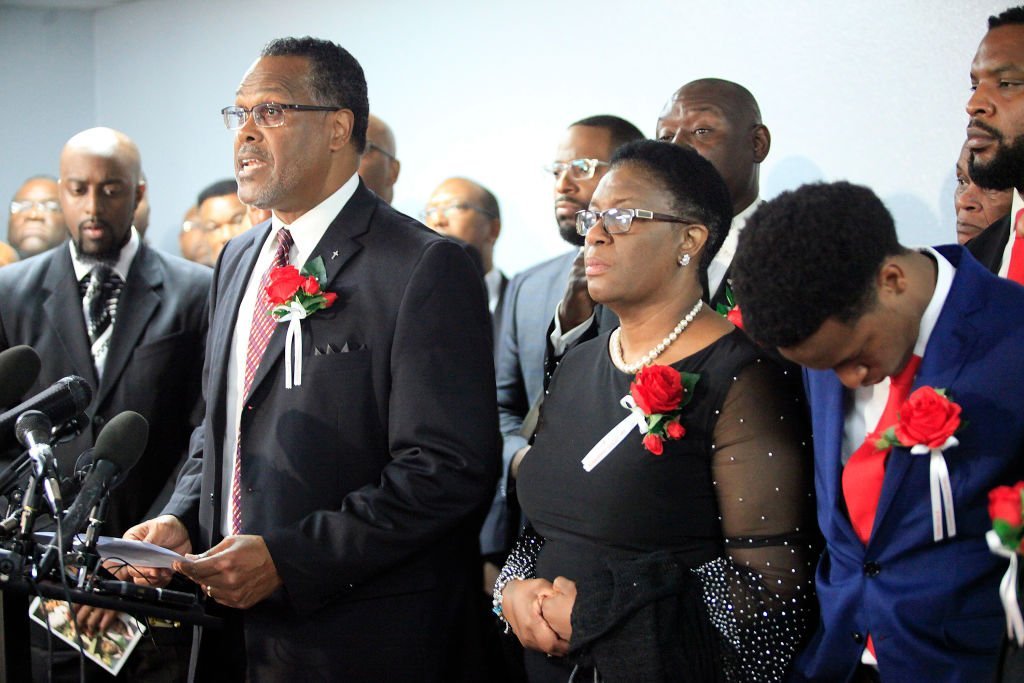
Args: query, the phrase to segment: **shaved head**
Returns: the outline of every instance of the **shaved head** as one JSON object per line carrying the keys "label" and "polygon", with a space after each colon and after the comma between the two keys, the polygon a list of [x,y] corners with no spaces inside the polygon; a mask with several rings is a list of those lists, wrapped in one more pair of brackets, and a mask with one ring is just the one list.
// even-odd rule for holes
{"label": "shaved head", "polygon": [[493,268],[493,249],[501,230],[500,211],[496,198],[487,188],[469,179],[456,177],[445,180],[434,190],[425,210],[426,224],[438,233],[457,238],[473,246],[480,254],[485,274]]}
{"label": "shaved head", "polygon": [[397,158],[395,138],[388,124],[375,115],[369,114],[367,136],[367,146],[361,158],[358,173],[368,187],[388,203],[392,202],[394,189],[400,170],[400,163]]}
{"label": "shaved head", "polygon": [[770,147],[770,133],[762,123],[760,109],[754,97],[745,87],[730,81],[714,78],[705,78],[690,82],[678,89],[667,102],[658,119],[657,139],[692,147],[712,163],[725,180],[733,202],[734,215],[740,213],[757,199],[759,192],[759,165],[767,155]]}
{"label": "shaved head", "polygon": [[134,142],[121,132],[107,128],[93,128],[74,135],[63,147],[60,162],[60,200],[68,227],[80,256],[87,259],[109,262],[116,261],[122,248],[130,238],[134,213],[145,192],[145,184],[142,180],[140,153]]}

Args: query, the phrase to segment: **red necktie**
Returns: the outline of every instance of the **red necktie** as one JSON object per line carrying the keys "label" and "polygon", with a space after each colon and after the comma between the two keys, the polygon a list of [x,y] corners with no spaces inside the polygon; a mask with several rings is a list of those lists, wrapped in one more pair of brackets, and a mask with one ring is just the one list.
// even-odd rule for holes
{"label": "red necktie", "polygon": [[[276,322],[270,314],[270,302],[266,290],[270,282],[270,273],[274,268],[288,265],[288,256],[293,240],[287,228],[281,228],[276,235],[278,244],[273,261],[261,278],[251,324],[246,359],[246,365],[243,388],[238,397],[239,402],[244,402],[247,398],[255,375],[270,339]],[[231,489],[232,507],[230,530],[232,535],[239,534],[241,530],[241,432],[237,436]]]}
{"label": "red necktie", "polygon": [[1007,278],[1018,283],[1024,284],[1024,236],[1021,235],[1024,230],[1024,209],[1020,209],[1017,213],[1015,220],[1014,241],[1007,273]]}
{"label": "red necktie", "polygon": [[909,394],[921,358],[915,354],[897,375],[891,377],[889,394],[883,412],[875,429],[867,435],[864,442],[850,457],[843,471],[842,486],[850,521],[859,539],[866,545],[870,536],[884,479],[885,461],[890,449],[877,449],[875,443],[887,429],[896,423],[898,410]]}

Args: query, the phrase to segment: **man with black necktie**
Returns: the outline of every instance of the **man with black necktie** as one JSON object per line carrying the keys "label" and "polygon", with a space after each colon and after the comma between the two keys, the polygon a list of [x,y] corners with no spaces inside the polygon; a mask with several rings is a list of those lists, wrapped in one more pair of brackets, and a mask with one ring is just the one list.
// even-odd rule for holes
{"label": "man with black necktie", "polygon": [[[175,566],[205,591],[210,609],[220,605],[228,627],[197,632],[196,671],[201,680],[481,681],[458,667],[469,658],[460,639],[479,595],[479,529],[497,479],[499,456],[489,313],[477,270],[462,247],[396,211],[366,188],[356,173],[366,142],[368,99],[362,68],[350,53],[332,42],[311,38],[281,38],[270,42],[242,79],[233,105],[222,109],[225,125],[234,132],[235,170],[242,202],[274,211],[272,219],[227,243],[214,274],[210,331],[204,382],[207,412],[166,513],[129,531],[127,535],[195,555]],[[273,322],[267,281],[298,275],[285,267],[309,268],[314,279],[301,278],[306,294],[326,292],[328,305],[284,325]],[[299,303],[295,284],[276,297]],[[162,581],[168,574],[156,570],[148,576]]]}
{"label": "man with black necktie", "polygon": [[[146,247],[133,227],[133,213],[146,188],[140,177],[140,156],[136,145],[124,134],[108,128],[93,128],[70,138],[61,153],[59,197],[71,237],[68,244],[0,270],[0,349],[25,343],[37,350],[43,365],[33,393],[72,373],[86,379],[94,389],[94,398],[86,412],[91,421],[79,437],[54,449],[62,475],[70,477],[79,454],[92,445],[107,420],[127,409],[141,413],[149,423],[149,440],[141,459],[112,493],[103,534],[117,536],[164,504],[158,498],[187,452],[190,433],[202,415],[201,370],[207,325],[209,270]],[[149,680],[182,680],[186,672],[188,639],[180,647],[181,659],[144,656],[145,642],[129,661],[126,671]],[[110,613],[86,608],[79,616],[88,629],[110,618]],[[71,659],[68,675],[77,681],[77,655]],[[176,646],[160,644],[162,654],[174,654]],[[45,639],[37,663],[46,666]],[[150,670],[136,668],[146,661],[156,666]],[[100,672],[90,664],[89,677]],[[167,629],[156,629],[164,640]],[[35,676],[46,678],[38,667]]]}
{"label": "man with black necktie", "polygon": [[996,274],[1024,284],[1024,142],[1024,6],[1010,9],[989,19],[989,30],[980,44],[971,68],[972,94],[966,106],[970,119],[967,130],[967,147],[970,151],[969,170],[971,178],[981,187],[996,190],[1014,189],[1010,214],[994,223],[977,237],[967,243],[967,247],[975,257]]}

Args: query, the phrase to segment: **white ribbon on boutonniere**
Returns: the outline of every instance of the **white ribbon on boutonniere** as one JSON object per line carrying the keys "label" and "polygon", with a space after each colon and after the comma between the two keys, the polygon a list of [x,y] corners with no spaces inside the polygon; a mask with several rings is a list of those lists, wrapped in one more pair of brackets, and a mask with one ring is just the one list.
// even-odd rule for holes
{"label": "white ribbon on boutonniere", "polygon": [[288,303],[288,312],[278,317],[278,322],[288,322],[285,344],[285,388],[290,389],[294,386],[300,386],[302,375],[302,332],[301,321],[306,318],[308,314],[305,308],[297,301],[292,301]]}
{"label": "white ribbon on boutonniere", "polygon": [[933,537],[936,542],[943,539],[943,518],[945,518],[945,525],[949,538],[957,536],[951,484],[948,467],[943,454],[944,450],[958,445],[960,441],[954,436],[949,436],[941,446],[936,448],[930,448],[923,444],[917,444],[910,449],[911,454],[916,455],[930,454],[929,472],[932,522],[933,520]]}
{"label": "white ribbon on boutonniere", "polygon": [[647,419],[642,409],[637,406],[632,396],[628,394],[620,399],[620,405],[631,413],[596,443],[582,461],[584,471],[591,472],[618,444],[622,442],[635,425],[642,435],[648,433]]}
{"label": "white ribbon on boutonniere", "polygon": [[1009,559],[1009,566],[1001,580],[999,590],[1000,599],[1004,608],[1008,638],[1020,646],[1024,646],[1024,616],[1021,611],[1020,604],[1017,593],[1017,577],[1019,569],[1019,561],[1017,553],[1005,547],[996,531],[991,530],[986,533],[985,537],[989,548],[992,553]]}
{"label": "white ribbon on boutonniere", "polygon": [[337,294],[321,290],[326,277],[323,259],[319,256],[309,262],[299,271],[293,266],[276,267],[271,273],[267,293],[272,305],[270,313],[277,322],[288,322],[285,344],[285,389],[291,389],[295,386],[301,386],[302,374],[302,321],[317,311],[332,306],[337,298]]}
{"label": "white ribbon on boutonniere", "polygon": [[901,446],[909,449],[912,455],[930,455],[929,470],[929,482],[933,536],[936,542],[956,536],[955,512],[949,471],[943,452],[960,444],[953,434],[963,426],[961,419],[961,407],[947,396],[947,389],[939,389],[929,386],[920,386],[899,407],[897,423],[886,430],[876,445],[879,449],[895,446]]}

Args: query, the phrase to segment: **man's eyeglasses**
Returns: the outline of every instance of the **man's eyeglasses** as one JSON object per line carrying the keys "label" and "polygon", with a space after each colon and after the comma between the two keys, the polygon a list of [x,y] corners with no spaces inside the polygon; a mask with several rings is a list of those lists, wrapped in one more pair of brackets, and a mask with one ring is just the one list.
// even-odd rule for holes
{"label": "man's eyeglasses", "polygon": [[285,110],[300,111],[339,111],[342,107],[293,104],[265,103],[254,105],[251,109],[238,106],[232,106],[226,107],[221,110],[225,125],[230,130],[236,130],[244,126],[250,114],[258,127],[278,127],[285,124]]}
{"label": "man's eyeglasses", "polygon": [[62,209],[58,200],[46,200],[42,201],[26,200],[13,200],[10,204],[10,212],[13,214],[26,213],[34,209],[42,212],[55,213],[61,213]]}
{"label": "man's eyeglasses", "polygon": [[609,166],[609,163],[601,160],[590,158],[573,159],[567,162],[557,161],[546,167],[545,171],[552,173],[557,179],[568,171],[569,177],[575,180],[587,180],[593,178],[598,167],[603,166]]}
{"label": "man's eyeglasses", "polygon": [[453,203],[449,205],[428,207],[419,214],[422,221],[435,220],[442,215],[446,218],[451,218],[456,212],[466,210],[476,211],[492,219],[497,217],[493,213],[475,205],[463,203]]}
{"label": "man's eyeglasses", "polygon": [[244,225],[246,216],[243,216],[238,219],[233,221],[220,223],[211,221],[184,221],[182,230],[183,232],[200,231],[206,233],[211,233],[223,229],[234,231]]}
{"label": "man's eyeglasses", "polygon": [[393,161],[397,161],[397,157],[390,153],[380,146],[372,142],[368,141],[366,143],[366,153],[376,150],[377,151],[389,159]]}
{"label": "man's eyeglasses", "polygon": [[586,236],[591,229],[601,220],[605,232],[610,235],[629,233],[633,219],[650,220],[686,224],[695,224],[692,220],[642,209],[634,209],[610,208],[604,211],[597,211],[583,210],[576,212],[576,230],[579,235]]}

